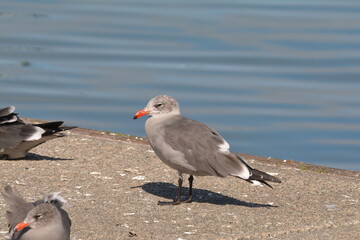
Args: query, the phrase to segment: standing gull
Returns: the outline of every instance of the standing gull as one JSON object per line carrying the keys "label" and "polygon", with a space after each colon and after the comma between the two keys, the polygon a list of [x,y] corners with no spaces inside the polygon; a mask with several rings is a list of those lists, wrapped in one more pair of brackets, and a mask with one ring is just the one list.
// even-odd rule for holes
{"label": "standing gull", "polygon": [[15,109],[14,105],[6,108],[0,109],[0,159],[16,159],[25,157],[28,153],[29,150],[49,140],[66,135],[62,132],[73,128],[75,127],[68,127],[60,126],[64,123],[61,121],[51,122],[40,124],[26,124],[14,113]]}
{"label": "standing gull", "polygon": [[[148,140],[155,153],[165,164],[178,171],[179,176],[178,181],[179,185],[177,199],[170,203],[175,205],[181,203],[181,191],[183,180],[183,173],[189,174],[189,192],[188,199],[182,202],[192,202],[192,190],[193,176],[214,176],[225,177],[229,175],[257,184],[264,184],[272,188],[266,181],[281,183],[281,181],[275,177],[253,168],[241,157],[237,154],[231,152],[228,144],[219,133],[202,123],[192,120],[181,115],[178,102],[172,97],[165,95],[160,95],[150,100],[146,107],[136,113],[133,119],[139,118],[145,115],[151,115],[146,121],[145,128]],[[170,204],[167,202],[159,202],[159,204]]]}
{"label": "standing gull", "polygon": [[2,194],[6,202],[9,206],[9,208],[6,212],[6,218],[8,222],[9,230],[9,240],[70,240],[70,231],[71,221],[66,211],[62,207],[66,201],[57,193],[51,193],[34,203],[25,201],[15,188],[14,189],[7,184]]}

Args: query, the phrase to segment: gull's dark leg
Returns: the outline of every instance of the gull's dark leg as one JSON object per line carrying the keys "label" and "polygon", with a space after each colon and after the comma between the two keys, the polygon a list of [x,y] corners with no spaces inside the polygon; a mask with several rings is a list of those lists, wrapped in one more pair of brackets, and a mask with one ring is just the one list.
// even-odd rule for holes
{"label": "gull's dark leg", "polygon": [[179,177],[178,182],[178,192],[176,202],[175,199],[173,203],[171,204],[176,205],[177,205],[181,203],[181,193],[183,180],[182,177]]}
{"label": "gull's dark leg", "polygon": [[193,180],[193,178],[194,180],[193,175],[190,175],[188,179],[189,183],[189,188],[188,199],[184,201],[187,203],[191,203],[192,201],[192,192]]}
{"label": "gull's dark leg", "polygon": [[159,200],[158,205],[167,205],[171,204],[173,205],[177,205],[181,203],[181,193],[183,180],[182,176],[179,176],[178,183],[178,190],[177,199],[172,202],[164,202],[160,201]]}

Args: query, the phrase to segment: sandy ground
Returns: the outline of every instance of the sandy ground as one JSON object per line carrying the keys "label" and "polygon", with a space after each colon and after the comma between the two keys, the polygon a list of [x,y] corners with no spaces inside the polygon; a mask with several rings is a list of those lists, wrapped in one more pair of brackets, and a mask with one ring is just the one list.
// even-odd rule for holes
{"label": "sandy ground", "polygon": [[[157,201],[170,201],[176,193],[177,173],[162,163],[155,155],[146,141],[138,138],[84,129],[73,129],[69,136],[50,141],[34,149],[25,160],[0,161],[1,186],[8,184],[15,186],[27,200],[33,200],[53,191],[62,191],[62,196],[69,200],[65,207],[72,220],[72,236],[84,240],[149,239],[345,239],[360,239],[360,173],[319,167],[304,164],[244,155],[255,168],[275,174],[284,182],[280,184],[273,184],[274,190],[267,187],[257,187],[236,178],[196,177],[194,181],[194,202],[175,206],[158,206]],[[0,219],[2,235],[7,231],[4,214]],[[0,196],[0,212],[5,213],[6,205]]]}

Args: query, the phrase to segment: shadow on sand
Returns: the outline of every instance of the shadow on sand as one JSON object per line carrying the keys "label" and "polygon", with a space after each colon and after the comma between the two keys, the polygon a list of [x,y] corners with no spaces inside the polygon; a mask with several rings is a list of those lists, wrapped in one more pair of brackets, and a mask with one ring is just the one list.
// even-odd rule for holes
{"label": "shadow on sand", "polygon": [[3,161],[19,161],[23,160],[32,161],[40,161],[44,160],[55,161],[61,161],[74,160],[72,159],[62,158],[58,158],[46,156],[41,155],[32,153],[27,153],[29,154],[25,157],[14,159],[7,159],[9,158],[5,155],[0,155],[0,160]]}
{"label": "shadow on sand", "polygon": [[16,160],[21,160],[38,161],[46,160],[53,161],[65,161],[74,160],[72,159],[62,158],[58,158],[46,156],[41,155],[33,153],[29,153],[25,158],[18,159]]}
{"label": "shadow on sand", "polygon": [[[219,205],[233,205],[249,207],[264,207],[268,208],[279,207],[267,204],[261,204],[243,201],[211,191],[201,189],[193,188],[193,202],[205,203],[209,203]],[[159,182],[151,182],[140,186],[134,187],[132,188],[141,188],[145,191],[149,193],[160,197],[165,198],[172,200],[177,194],[177,186],[169,183]],[[182,188],[183,195],[187,194],[189,189],[186,187]]]}

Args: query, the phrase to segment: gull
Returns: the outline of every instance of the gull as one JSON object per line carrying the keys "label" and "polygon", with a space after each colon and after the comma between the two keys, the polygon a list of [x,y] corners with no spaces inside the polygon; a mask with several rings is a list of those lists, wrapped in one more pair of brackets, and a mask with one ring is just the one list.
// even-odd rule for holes
{"label": "gull", "polygon": [[6,185],[2,194],[9,208],[6,212],[6,218],[8,222],[9,230],[9,240],[70,240],[70,233],[71,221],[66,211],[62,207],[66,201],[59,194],[59,192],[51,193],[36,202],[26,202],[16,189],[8,185]]}
{"label": "gull", "polygon": [[17,116],[18,114],[14,112],[16,107],[12,106],[0,109],[0,159],[17,159],[25,157],[31,149],[49,140],[65,136],[64,131],[74,128],[75,127],[70,127],[60,126],[64,123],[62,121],[58,121],[39,124],[27,124]]}
{"label": "gull", "polygon": [[[177,198],[172,202],[159,202],[160,205],[169,204],[177,205],[183,202],[192,202],[192,189],[194,176],[216,176],[220,177],[233,176],[258,185],[264,184],[272,188],[266,181],[272,182],[281,183],[279,179],[264,172],[258,170],[252,167],[239,155],[230,151],[230,146],[218,132],[202,123],[185,117],[181,115],[178,101],[172,97],[167,95],[159,95],[150,100],[145,108],[139,111],[135,114],[133,119],[137,119],[148,114],[150,118],[146,119],[145,128],[149,143],[157,156],[167,165],[178,171],[178,191]],[[183,182],[183,174],[190,175],[188,179],[189,183],[189,193],[188,197],[185,201],[181,201],[181,190]]]}

